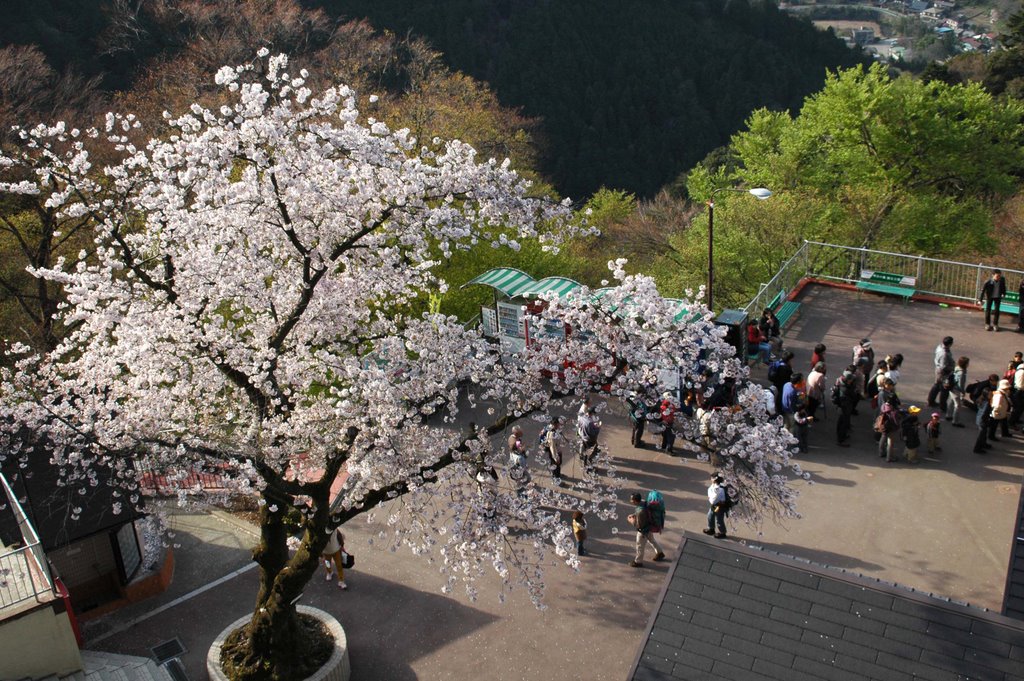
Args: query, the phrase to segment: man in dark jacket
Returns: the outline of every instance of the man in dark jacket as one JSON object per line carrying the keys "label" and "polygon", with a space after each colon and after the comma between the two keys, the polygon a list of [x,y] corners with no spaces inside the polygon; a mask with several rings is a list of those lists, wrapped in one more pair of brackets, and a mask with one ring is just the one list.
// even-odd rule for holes
{"label": "man in dark jacket", "polygon": [[846,447],[850,446],[849,442],[853,410],[858,397],[856,384],[855,369],[848,368],[836,381],[836,386],[838,394],[835,403],[839,411],[837,422],[837,441],[839,446]]}
{"label": "man in dark jacket", "polygon": [[795,355],[790,351],[786,351],[779,360],[769,365],[768,374],[768,379],[776,388],[776,414],[782,414],[782,395],[786,384],[790,382],[793,374],[792,362]]}
{"label": "man in dark jacket", "polygon": [[985,308],[985,323],[987,331],[999,331],[998,325],[1000,314],[1000,305],[1006,291],[1006,285],[1000,269],[995,269],[990,277],[983,286],[978,299],[979,306],[984,300]]}

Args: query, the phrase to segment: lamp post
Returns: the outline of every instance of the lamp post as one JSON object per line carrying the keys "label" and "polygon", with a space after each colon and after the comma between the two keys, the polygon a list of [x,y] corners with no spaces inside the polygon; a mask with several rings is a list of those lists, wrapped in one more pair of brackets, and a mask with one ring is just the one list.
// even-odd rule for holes
{"label": "lamp post", "polygon": [[717,193],[721,191],[729,191],[741,193],[746,192],[754,196],[759,200],[764,200],[772,196],[772,192],[766,188],[758,187],[747,190],[738,188],[728,187],[720,187],[713,190],[711,194],[711,198],[707,201],[708,211],[708,262],[707,289],[707,305],[708,309],[713,311],[713,226],[714,198]]}

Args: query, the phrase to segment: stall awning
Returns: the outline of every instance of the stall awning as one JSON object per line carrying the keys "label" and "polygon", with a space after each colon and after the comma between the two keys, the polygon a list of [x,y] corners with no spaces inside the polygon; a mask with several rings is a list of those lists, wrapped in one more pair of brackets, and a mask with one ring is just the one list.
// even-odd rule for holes
{"label": "stall awning", "polygon": [[554,276],[545,278],[534,283],[521,291],[518,295],[523,297],[530,296],[539,296],[544,293],[553,292],[559,297],[562,297],[574,290],[581,287],[581,284],[571,279],[557,276]]}
{"label": "stall awning", "polygon": [[520,270],[513,268],[495,268],[486,272],[466,283],[461,288],[477,284],[491,286],[510,298],[522,295],[522,291],[533,284],[538,283],[531,276]]}

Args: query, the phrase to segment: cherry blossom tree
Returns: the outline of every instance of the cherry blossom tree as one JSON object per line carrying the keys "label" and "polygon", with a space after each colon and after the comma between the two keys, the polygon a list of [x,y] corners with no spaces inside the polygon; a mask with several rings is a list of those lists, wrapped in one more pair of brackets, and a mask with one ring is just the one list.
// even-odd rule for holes
{"label": "cherry blossom tree", "polygon": [[[306,72],[290,73],[287,58],[262,55],[256,63],[218,71],[225,102],[217,111],[195,105],[182,116],[166,115],[172,133],[144,143],[132,115],[108,115],[105,130],[72,131],[60,124],[21,131],[26,147],[45,162],[34,165],[34,180],[0,185],[0,191],[47,195],[48,206],[94,231],[95,258],[31,270],[34,275],[62,285],[68,301],[59,314],[69,334],[53,351],[21,356],[0,387],[0,449],[22,457],[42,444],[69,484],[116,484],[126,506],[139,501],[139,470],[162,470],[171,481],[196,468],[219,473],[229,492],[255,494],[260,500],[259,587],[252,619],[225,648],[224,665],[234,679],[291,678],[306,654],[294,602],[315,571],[332,527],[379,508],[386,512],[390,541],[441,565],[447,592],[461,584],[474,597],[474,579],[493,569],[508,588],[521,587],[542,608],[543,566],[554,558],[574,570],[578,565],[567,526],[552,509],[582,509],[601,518],[614,518],[617,480],[613,458],[603,452],[570,491],[551,483],[536,456],[531,479],[510,480],[491,439],[519,419],[545,420],[568,399],[602,388],[614,399],[632,392],[656,392],[658,368],[683,367],[700,390],[710,390],[720,375],[745,373],[698,300],[665,301],[648,278],[626,275],[623,261],[610,263],[614,285],[597,293],[586,289],[548,304],[534,326],[564,325],[567,338],[540,335],[523,353],[505,358],[476,330],[427,309],[426,297],[446,288],[433,269],[456,250],[490,246],[515,250],[527,238],[553,249],[576,231],[567,205],[537,199],[506,163],[477,161],[473,148],[456,141],[423,141],[358,114],[353,93],[341,85],[315,94],[305,86]],[[753,389],[741,391],[738,409],[715,417],[720,428],[715,447],[729,477],[745,493],[748,518],[794,515],[794,495],[787,483],[790,437],[767,417]],[[121,155],[100,172],[90,163],[90,144]],[[190,489],[182,482],[180,500],[218,503],[223,497]],[[288,518],[301,517],[301,539],[290,536]],[[332,506],[329,490],[341,475],[345,481]],[[690,441],[700,441],[694,428],[679,422]]]}

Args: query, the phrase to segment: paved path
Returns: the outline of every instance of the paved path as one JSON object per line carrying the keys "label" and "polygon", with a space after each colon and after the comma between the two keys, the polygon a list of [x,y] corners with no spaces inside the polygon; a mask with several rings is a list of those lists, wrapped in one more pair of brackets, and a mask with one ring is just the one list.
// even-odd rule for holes
{"label": "paved path", "polygon": [[[624,679],[667,571],[667,563],[636,570],[625,566],[632,553],[632,534],[625,525],[628,494],[634,489],[659,488],[666,496],[669,511],[665,545],[675,548],[683,529],[697,531],[704,523],[707,464],[630,447],[625,419],[607,418],[603,434],[631,486],[622,490],[619,527],[591,521],[590,553],[577,576],[560,566],[548,570],[548,610],[536,611],[524,593],[514,592],[506,604],[498,604],[496,579],[482,580],[479,600],[472,604],[461,594],[441,596],[442,576],[420,558],[367,545],[383,526],[357,521],[345,528],[357,562],[346,593],[317,578],[309,586],[301,602],[335,613],[349,636],[354,678],[359,681],[469,679]],[[942,458],[913,467],[903,463],[887,464],[874,454],[867,414],[854,419],[854,447],[834,448],[834,419],[812,431],[810,452],[801,461],[815,483],[797,482],[803,518],[780,526],[731,528],[734,539],[994,609],[1000,607],[1019,492],[1024,439],[1001,444],[985,458],[970,454],[973,429],[945,429]],[[805,371],[814,343],[822,341],[830,347],[830,375],[842,368],[855,341],[869,335],[878,353],[901,352],[906,356],[900,392],[905,401],[923,403],[930,383],[932,349],[947,332],[955,337],[954,353],[972,356],[972,377],[1002,370],[1014,349],[1024,349],[1024,335],[984,333],[978,313],[896,301],[822,287],[810,287],[803,295],[802,315],[787,332],[787,344],[796,350],[798,368]],[[205,650],[221,628],[250,609],[256,590],[255,572],[247,569],[184,601],[185,593],[248,565],[249,534],[243,524],[209,516],[187,516],[178,525],[178,572],[171,592],[101,619],[87,627],[87,648],[146,655],[155,643],[178,635],[189,650],[184,659],[192,679],[205,679]],[[159,614],[139,620],[160,606]]]}

